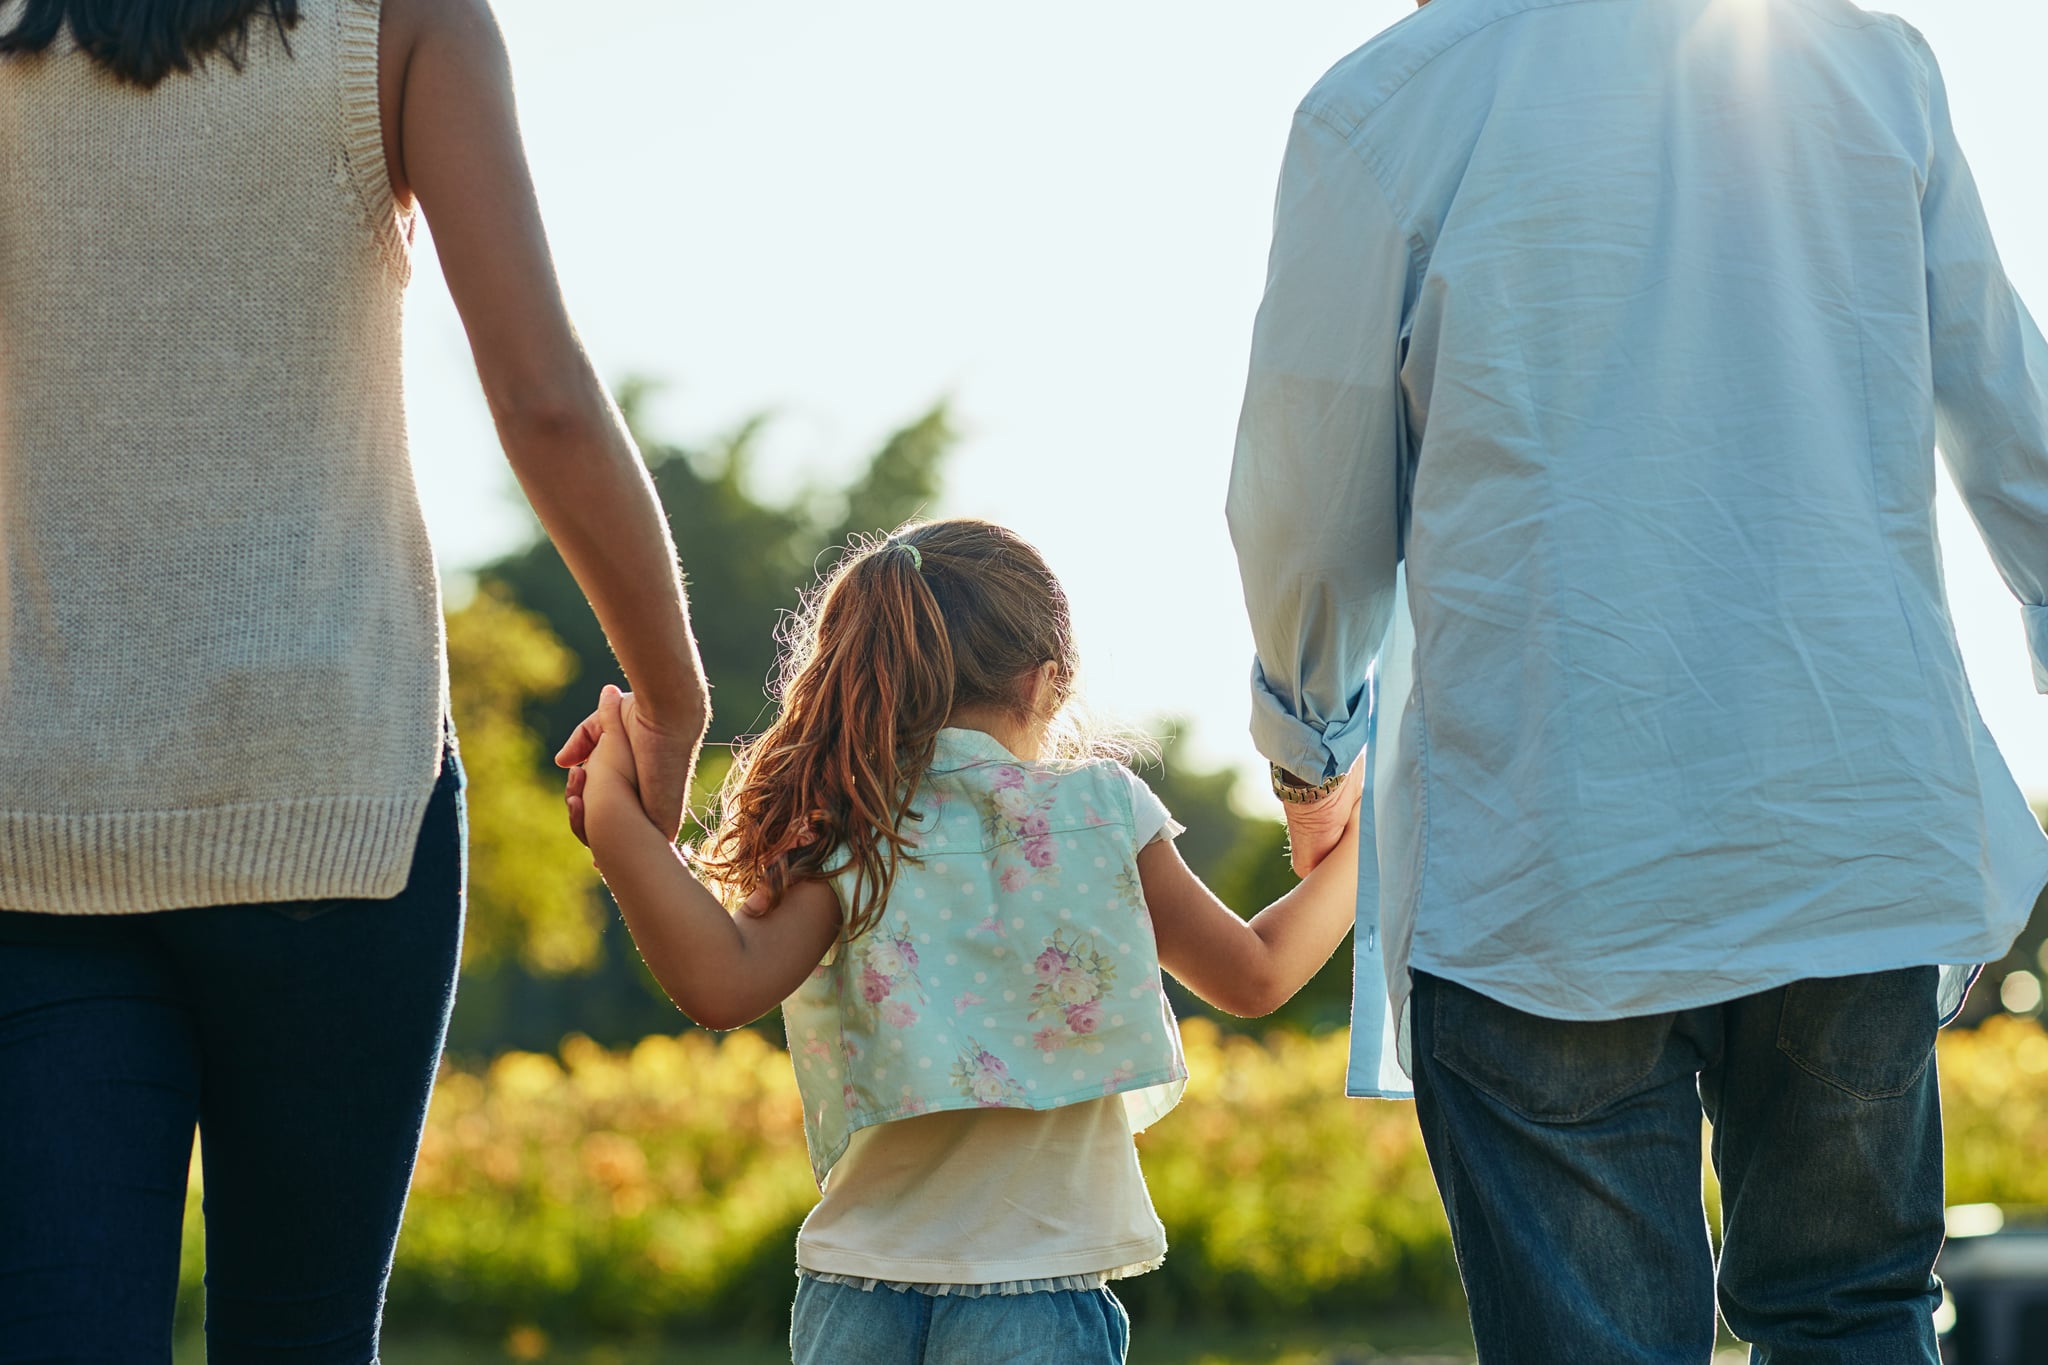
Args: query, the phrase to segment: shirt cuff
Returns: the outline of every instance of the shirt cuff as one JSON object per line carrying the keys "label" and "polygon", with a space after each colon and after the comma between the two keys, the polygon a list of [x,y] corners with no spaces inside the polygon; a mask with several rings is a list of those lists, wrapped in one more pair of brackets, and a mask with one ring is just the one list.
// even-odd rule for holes
{"label": "shirt cuff", "polygon": [[1338,716],[1318,726],[1297,717],[1293,704],[1273,688],[1258,660],[1253,660],[1251,736],[1258,751],[1271,762],[1296,777],[1314,783],[1346,771],[1365,746],[1370,730],[1370,692],[1363,687]]}
{"label": "shirt cuff", "polygon": [[2034,679],[2037,691],[2048,695],[2048,605],[2024,605],[2022,610],[2026,636],[2033,663]]}

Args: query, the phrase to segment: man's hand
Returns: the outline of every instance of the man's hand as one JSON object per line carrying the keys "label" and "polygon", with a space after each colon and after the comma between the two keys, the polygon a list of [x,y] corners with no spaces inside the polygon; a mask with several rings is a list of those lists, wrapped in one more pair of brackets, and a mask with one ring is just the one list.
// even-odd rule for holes
{"label": "man's hand", "polygon": [[[643,811],[671,842],[680,832],[704,729],[702,717],[684,717],[680,723],[671,723],[630,692],[619,695],[624,733],[630,745]],[[559,766],[573,770],[589,759],[604,731],[600,710],[583,721],[554,757]],[[570,816],[573,833],[587,845],[579,782],[572,772],[570,780]]]}
{"label": "man's hand", "polygon": [[1346,775],[1345,781],[1329,795],[1316,802],[1284,805],[1288,830],[1290,861],[1297,876],[1304,877],[1335,849],[1358,814],[1363,789],[1365,757],[1362,753]]}

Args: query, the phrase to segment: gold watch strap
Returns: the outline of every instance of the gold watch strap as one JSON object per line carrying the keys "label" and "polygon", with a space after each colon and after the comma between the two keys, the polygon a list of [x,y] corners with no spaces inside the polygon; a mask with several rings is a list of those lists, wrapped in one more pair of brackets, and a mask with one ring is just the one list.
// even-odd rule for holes
{"label": "gold watch strap", "polygon": [[1346,774],[1341,772],[1317,784],[1312,785],[1304,784],[1291,773],[1276,764],[1271,764],[1271,784],[1275,795],[1282,801],[1289,804],[1313,804],[1334,793],[1344,782]]}

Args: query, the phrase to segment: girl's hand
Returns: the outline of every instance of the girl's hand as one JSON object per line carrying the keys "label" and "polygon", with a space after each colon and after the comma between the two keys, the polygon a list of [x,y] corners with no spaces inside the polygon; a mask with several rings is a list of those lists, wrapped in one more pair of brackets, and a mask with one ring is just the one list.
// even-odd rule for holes
{"label": "girl's hand", "polygon": [[598,708],[584,727],[592,733],[588,759],[570,770],[566,800],[572,830],[586,842],[587,822],[593,806],[601,810],[625,798],[638,807],[640,800],[637,765],[629,735],[635,699],[609,684],[602,691]]}

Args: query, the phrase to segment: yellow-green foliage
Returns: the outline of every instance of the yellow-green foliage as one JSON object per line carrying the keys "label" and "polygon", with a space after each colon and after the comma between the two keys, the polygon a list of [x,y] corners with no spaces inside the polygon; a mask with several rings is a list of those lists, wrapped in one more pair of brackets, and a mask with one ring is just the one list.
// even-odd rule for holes
{"label": "yellow-green foliage", "polygon": [[1207,1020],[1190,1019],[1182,1030],[1192,1079],[1183,1104],[1140,1139],[1142,1165],[1171,1246],[1166,1269],[1119,1288],[1120,1296],[1150,1319],[1191,1316],[1254,1319],[1286,1310],[1332,1310],[1417,1301],[1456,1302],[1456,1272],[1412,1105],[1343,1098],[1349,1037],[1341,1031],[1314,1037],[1280,1031],[1261,1039],[1223,1034]]}
{"label": "yellow-green foliage", "polygon": [[1990,1203],[2048,1205],[2048,1035],[2038,1022],[1995,1015],[1974,1032],[1945,1035],[1939,1052],[1944,1110],[1949,1203]]}
{"label": "yellow-green foliage", "polygon": [[[804,1158],[798,1103],[786,1055],[749,1031],[718,1039],[700,1033],[651,1038],[620,1054],[572,1038],[557,1057],[509,1053],[479,1072],[450,1068],[436,1092],[392,1287],[393,1320],[499,1335],[525,1324],[573,1332],[645,1332],[712,1323],[776,1332],[787,1319],[795,1229],[815,1197]],[[1193,1079],[1184,1104],[1141,1139],[1144,1169],[1173,1247],[1165,1270],[1119,1285],[1120,1295],[1149,1320],[1341,1313],[1456,1302],[1446,1231],[1409,1105],[1343,1099],[1344,1035],[1229,1037],[1197,1019],[1184,1028]],[[1998,1017],[1977,1032],[1945,1034],[1941,1049],[1952,1202],[2048,1202],[2048,1035],[2034,1022]],[[188,1231],[188,1295],[199,1273],[195,1199]]]}
{"label": "yellow-green foliage", "polygon": [[504,590],[487,584],[447,619],[451,701],[469,781],[470,875],[464,966],[473,969],[516,958],[540,974],[586,969],[596,958],[604,911],[595,893],[589,858],[567,830],[559,783],[546,778],[541,742],[525,724],[525,710],[557,696],[570,678],[575,661],[540,618],[515,604]]}

